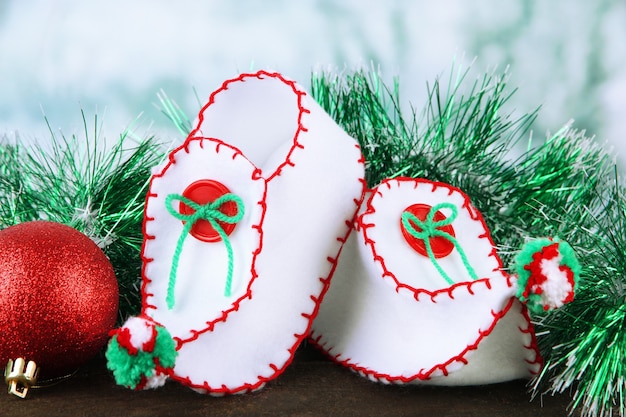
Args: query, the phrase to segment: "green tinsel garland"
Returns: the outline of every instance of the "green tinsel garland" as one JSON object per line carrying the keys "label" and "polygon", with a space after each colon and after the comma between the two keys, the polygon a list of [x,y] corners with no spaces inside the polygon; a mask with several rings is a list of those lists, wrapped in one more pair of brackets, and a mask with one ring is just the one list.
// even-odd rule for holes
{"label": "green tinsel garland", "polygon": [[428,101],[421,114],[412,109],[409,117],[404,117],[397,80],[392,88],[387,88],[376,73],[358,71],[340,76],[328,73],[312,75],[312,94],[343,128],[360,142],[365,157],[368,185],[374,186],[384,179],[398,176],[421,177],[454,185],[465,191],[483,215],[506,266],[511,266],[513,257],[526,239],[550,236],[568,241],[574,248],[582,265],[581,286],[574,302],[558,310],[535,317],[539,345],[545,360],[543,372],[531,382],[534,395],[573,389],[572,411],[580,410],[583,415],[608,416],[614,407],[621,417],[625,414],[626,338],[626,234],[626,200],[623,188],[615,183],[611,155],[582,132],[566,127],[543,140],[530,140],[529,128],[537,112],[515,118],[501,110],[514,92],[507,92],[505,76],[486,75],[473,82],[468,81],[468,72],[451,73],[446,90],[438,80],[428,88]]}
{"label": "green tinsel garland", "polygon": [[84,137],[58,135],[50,128],[51,138],[48,147],[42,145],[24,146],[19,143],[11,144],[6,137],[0,147],[0,228],[32,220],[49,220],[69,225],[84,233],[100,246],[111,261],[118,279],[120,296],[120,322],[130,315],[138,314],[140,306],[140,282],[141,260],[139,255],[143,240],[142,226],[145,197],[152,167],[164,157],[160,146],[151,138],[135,141],[130,138],[128,130],[122,133],[118,141],[108,148],[98,132],[97,115],[94,120],[94,132],[92,137],[83,112]]}

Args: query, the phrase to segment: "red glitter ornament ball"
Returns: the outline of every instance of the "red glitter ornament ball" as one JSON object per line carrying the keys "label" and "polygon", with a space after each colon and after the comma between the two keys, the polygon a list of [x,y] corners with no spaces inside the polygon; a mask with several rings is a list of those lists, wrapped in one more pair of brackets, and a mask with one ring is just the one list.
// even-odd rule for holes
{"label": "red glitter ornament ball", "polygon": [[62,376],[72,372],[95,356],[107,341],[108,334],[116,322],[119,295],[117,282],[112,265],[104,253],[91,239],[69,226],[47,221],[32,221],[9,227],[0,231],[0,365],[5,366],[8,360],[20,357],[36,362],[40,370],[40,380]]}

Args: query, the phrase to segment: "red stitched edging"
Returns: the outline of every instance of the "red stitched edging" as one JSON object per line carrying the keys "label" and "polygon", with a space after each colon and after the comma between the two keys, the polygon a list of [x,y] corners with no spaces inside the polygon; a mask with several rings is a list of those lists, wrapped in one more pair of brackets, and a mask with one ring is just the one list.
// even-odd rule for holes
{"label": "red stitched edging", "polygon": [[[205,382],[204,384],[193,384],[189,377],[181,377],[173,375],[172,379],[176,380],[192,388],[206,391],[213,395],[228,394],[241,394],[257,390],[261,388],[268,382],[274,379],[284,372],[293,360],[296,351],[300,344],[310,333],[313,320],[317,315],[323,298],[328,291],[332,276],[337,267],[340,254],[352,230],[358,209],[362,203],[365,193],[365,178],[359,178],[358,180],[363,186],[363,191],[360,198],[354,200],[355,207],[352,220],[345,219],[346,232],[341,236],[336,238],[341,244],[337,255],[333,258],[329,256],[327,260],[331,265],[331,269],[327,277],[320,277],[319,279],[323,286],[319,296],[311,295],[310,298],[316,304],[311,314],[301,312],[301,316],[308,319],[308,325],[302,334],[294,334],[295,340],[294,344],[288,349],[289,357],[282,367],[279,368],[276,364],[270,363],[269,366],[275,372],[268,377],[258,375],[256,383],[247,383],[235,388],[228,387],[224,385],[218,388],[211,386]],[[363,165],[365,160],[361,157],[357,163]]]}
{"label": "red stitched edging", "polygon": [[[346,231],[344,235],[336,238],[341,244],[336,257],[327,257],[327,261],[332,265],[328,277],[320,277],[319,279],[323,286],[320,296],[316,298],[314,294],[309,297],[315,304],[314,309],[310,315],[302,311],[301,316],[308,319],[308,326],[302,334],[294,334],[295,340],[294,344],[288,349],[289,357],[283,366],[279,367],[272,363],[268,364],[274,373],[268,377],[257,376],[257,383],[246,383],[238,387],[228,387],[224,385],[218,388],[212,387],[208,384],[195,384],[191,382],[190,378],[171,375],[171,378],[194,389],[205,390],[214,395],[244,393],[259,389],[282,373],[292,362],[296,350],[300,344],[309,334],[313,320],[318,313],[322,299],[328,289],[332,275],[336,268],[338,260],[344,244],[351,232],[358,209],[361,205],[364,198],[366,180],[362,177],[358,179],[362,187],[361,197],[354,200],[355,207],[351,220],[345,219]],[[298,120],[298,128],[293,139],[293,144],[285,160],[265,181],[268,182],[280,173],[284,166],[296,166],[290,159],[295,149],[304,149],[303,145],[298,142],[299,133],[308,131],[302,124],[302,116],[311,112],[302,106],[302,97],[306,95],[305,91],[298,90],[295,82],[287,80],[280,74],[261,71],[256,74],[242,74],[237,78],[224,82],[221,88],[211,94],[209,101],[200,111],[198,127],[191,132],[189,138],[197,133],[203,120],[203,113],[214,100],[217,93],[228,89],[228,84],[238,81],[245,81],[245,77],[256,77],[260,79],[264,76],[277,78],[291,87],[298,98],[299,115]],[[142,259],[144,263],[142,270],[144,281],[141,292],[145,294],[145,265],[153,260],[144,257],[142,247]],[[154,219],[145,217],[143,229],[145,239],[154,239],[154,236],[149,236],[145,231],[145,223]],[[359,152],[360,157],[357,163],[364,167],[364,156]],[[253,175],[254,180],[262,177],[261,171],[257,170]],[[216,324],[219,319],[225,322],[227,317],[225,315],[212,323]],[[144,297],[144,310],[150,306]],[[265,210],[265,201],[265,193],[263,199],[263,209]],[[249,288],[251,298],[251,286],[253,279],[250,283]],[[193,338],[197,338],[201,333],[196,333]],[[177,349],[182,345],[180,339]],[[203,331],[212,331],[212,327]],[[147,200],[152,195],[148,192]],[[355,148],[360,149],[357,143]],[[171,157],[169,163],[173,163]],[[264,210],[263,215],[263,221],[265,214]],[[221,144],[229,146],[223,142]],[[152,184],[151,178],[150,189]]]}
{"label": "red stitched edging", "polygon": [[[439,187],[446,187],[449,191],[449,195],[456,191],[460,193],[464,198],[463,208],[468,209],[471,218],[482,223],[485,233],[478,237],[488,239],[493,249],[489,256],[495,257],[499,267],[492,272],[500,272],[506,278],[507,286],[511,287],[513,285],[511,277],[502,271],[502,262],[498,256],[494,245],[482,216],[471,204],[468,197],[459,189],[444,183],[404,177],[386,180],[373,190],[367,202],[366,211],[357,217],[356,230],[363,230],[366,245],[370,246],[375,260],[380,263],[383,269],[382,278],[391,277],[396,284],[396,293],[402,288],[412,291],[415,300],[419,301],[419,294],[425,294],[430,297],[430,301],[434,303],[437,296],[445,295],[454,300],[453,292],[458,288],[466,287],[467,291],[473,296],[472,287],[479,283],[484,284],[491,289],[490,279],[486,278],[468,282],[460,282],[446,288],[434,291],[429,291],[425,289],[418,289],[400,282],[392,272],[387,269],[383,258],[375,252],[374,241],[367,237],[367,229],[375,225],[363,223],[363,216],[376,212],[371,202],[375,194],[382,195],[378,188],[383,185],[391,190],[391,182],[397,183],[410,181],[414,183],[414,188],[418,187],[420,183],[431,184],[434,190]],[[313,331],[310,336],[310,342],[326,354],[331,360],[364,376],[376,381],[388,383],[408,383],[416,379],[425,380],[430,379],[435,372],[440,371],[445,377],[449,373],[447,369],[454,362],[469,363],[465,357],[470,351],[477,349],[481,341],[491,333],[501,318],[507,314],[516,299],[512,297],[502,311],[498,312],[491,311],[494,319],[490,327],[484,331],[479,330],[479,335],[473,344],[469,345],[460,353],[441,364],[437,364],[427,371],[421,371],[414,375],[408,376],[394,376],[370,369],[351,362],[351,358],[341,359],[342,353],[332,355],[333,347],[328,348],[326,343],[321,342],[323,334],[315,335]],[[521,313],[527,323],[526,328],[517,327],[520,332],[531,336],[531,344],[522,346],[535,355],[535,360],[526,359],[529,374],[535,375],[534,365],[542,366],[542,361],[531,321],[526,306],[521,304]]]}
{"label": "red stitched edging", "polygon": [[[287,155],[285,162],[278,167],[272,176],[279,175],[283,166],[288,164],[294,166],[289,159],[296,148],[302,149],[304,147],[296,141],[300,131],[305,131],[301,123],[302,114],[311,112],[302,106],[302,97],[305,93],[298,90],[295,82],[286,80],[281,74],[260,71],[254,74],[241,74],[236,78],[230,79],[223,82],[221,87],[211,94],[208,101],[199,112],[199,120],[195,129],[191,131],[184,143],[169,154],[169,161],[162,171],[160,175],[153,175],[150,182],[145,205],[147,206],[149,199],[157,196],[151,192],[152,182],[155,177],[162,177],[174,160],[174,154],[183,148],[186,152],[190,141],[199,139],[196,136],[204,119],[204,113],[215,101],[217,94],[227,90],[230,83],[245,82],[245,78],[254,78],[263,79],[264,76],[278,79],[292,88],[298,99],[299,112],[298,119],[298,127],[293,140],[293,144]],[[148,309],[157,307],[149,304],[148,299],[154,295],[145,291],[147,284],[152,281],[145,274],[146,265],[154,260],[144,256],[145,245],[147,240],[152,240],[156,237],[146,234],[146,224],[155,219],[144,216],[142,229],[144,237],[141,253],[142,265],[141,273],[142,277],[142,315]],[[237,299],[233,308],[223,313],[221,317],[211,322],[207,322],[207,328],[194,335],[191,339],[177,339],[177,350],[182,343],[196,338],[203,332],[212,329],[217,322],[225,321],[228,313],[239,308],[239,304],[242,299]],[[219,152],[219,145],[225,145],[235,151],[234,159],[238,154],[244,156],[240,150],[218,139],[212,139],[218,143],[215,151]],[[258,226],[261,237],[261,247],[262,245],[262,230],[261,226],[265,215],[265,196],[266,190],[260,203],[263,211],[261,222]],[[262,178],[261,170],[257,167],[252,176],[252,180],[257,180]],[[252,282],[256,277],[256,271],[252,270],[253,277],[248,286],[248,292]],[[253,266],[257,255],[260,250],[253,254]],[[252,296],[251,292],[245,294],[243,298]],[[251,160],[251,165],[256,166]]]}
{"label": "red stitched edging", "polygon": [[[259,245],[253,253],[250,273],[252,277],[249,282],[245,293],[232,303],[230,308],[222,311],[220,316],[212,320],[206,322],[206,327],[202,329],[198,330],[191,329],[192,336],[184,339],[173,337],[177,344],[177,351],[185,343],[195,339],[201,334],[214,328],[215,324],[226,320],[228,314],[239,309],[241,302],[252,297],[251,287],[258,275],[255,269],[256,259],[257,255],[261,252],[263,243],[263,233],[262,226],[265,216],[265,209],[266,189],[265,187],[261,200],[256,203],[261,206],[262,210],[261,217],[258,224],[250,226],[259,232]],[[246,158],[241,151],[229,145],[218,139],[211,138],[189,137],[184,144],[172,151],[168,157],[169,161],[161,171],[160,173],[153,175],[150,181],[148,195],[146,199],[146,209],[150,198],[155,198],[159,196],[152,192],[153,181],[158,178],[162,178],[172,165],[176,163],[175,156],[178,152],[182,151],[188,154],[190,144],[195,141],[199,141],[200,148],[204,148],[204,143],[209,142],[214,145],[218,154],[223,146],[225,149],[233,151],[232,158],[233,160],[238,157]],[[148,264],[155,259],[143,257],[148,239],[153,241],[156,237],[146,234],[146,224],[156,219],[145,216],[143,226],[144,242],[142,246],[142,258],[143,262],[142,269],[142,309],[141,316],[149,317],[147,310],[156,309],[155,305],[149,303],[149,299],[155,295],[146,291],[147,285],[153,281],[146,275],[145,270]],[[260,180],[259,169],[255,168],[252,173],[252,180]],[[149,320],[154,321],[153,317]]]}
{"label": "red stitched edging", "polygon": [[522,303],[521,307],[522,307],[521,313],[523,316],[527,323],[527,327],[523,329],[519,328],[522,333],[529,334],[531,338],[531,343],[527,346],[523,346],[528,350],[534,352],[536,358],[533,360],[526,359],[526,361],[529,365],[528,369],[530,374],[534,376],[540,372],[534,370],[532,366],[537,365],[539,370],[543,367],[543,359],[540,352],[537,342],[537,338],[534,329],[534,325],[533,325],[528,313],[528,309],[526,305]]}
{"label": "red stitched edging", "polygon": [[[219,388],[213,387],[206,383],[202,384],[193,384],[188,377],[184,378],[173,376],[173,379],[193,388],[207,391],[212,394],[241,394],[257,390],[261,388],[268,382],[274,379],[284,372],[288,366],[292,363],[295,353],[300,344],[310,333],[313,320],[317,315],[324,295],[327,293],[331,280],[332,275],[336,269],[338,260],[344,244],[351,231],[350,227],[343,236],[336,239],[342,243],[336,258],[327,257],[327,261],[332,264],[328,277],[320,277],[319,280],[324,285],[319,297],[312,295],[310,297],[315,304],[314,309],[310,315],[302,311],[301,316],[308,319],[308,324],[305,330],[300,334],[294,334],[295,340],[294,344],[288,349],[289,357],[282,367],[279,368],[276,364],[270,363],[269,366],[274,372],[271,376],[266,377],[259,375],[256,383],[247,383],[235,388],[230,388],[224,385]],[[352,222],[346,221],[346,225]]]}
{"label": "red stitched edging", "polygon": [[[422,370],[416,374],[408,376],[396,375],[391,375],[361,366],[354,362],[352,362],[352,358],[341,359],[342,354],[340,353],[333,355],[332,351],[334,347],[329,348],[327,343],[321,343],[322,335],[311,335],[310,342],[319,349],[334,362],[348,368],[361,375],[375,381],[386,383],[403,384],[410,383],[418,379],[424,381],[433,377],[433,374],[439,371],[442,376],[446,376],[450,373],[447,369],[451,364],[459,362],[467,365],[468,361],[465,357],[470,351],[477,350],[483,339],[489,336],[500,320],[508,313],[516,299],[512,297],[501,312],[491,312],[494,317],[494,320],[489,328],[484,331],[479,329],[479,333],[478,337],[474,343],[467,346],[462,352],[443,363],[435,365],[427,371]],[[530,375],[535,375],[538,373],[532,367],[532,365],[541,365],[542,361],[536,343],[536,339],[534,335],[533,327],[526,312],[526,306],[522,305],[522,313],[528,323],[528,327],[524,329],[517,327],[521,333],[530,333],[532,338],[531,344],[522,346],[535,354],[535,360],[524,359],[529,364],[528,371]]]}
{"label": "red stitched edging", "polygon": [[388,269],[382,256],[378,254],[375,248],[375,242],[368,235],[368,230],[376,225],[372,223],[364,223],[364,217],[375,213],[376,211],[372,203],[373,198],[377,194],[382,197],[382,193],[378,189],[383,186],[391,189],[393,183],[399,187],[402,183],[410,182],[414,184],[414,188],[417,188],[420,184],[431,185],[433,190],[442,187],[448,190],[448,196],[458,191],[464,198],[462,209],[468,209],[471,219],[481,222],[485,233],[479,236],[480,239],[487,239],[493,249],[488,256],[494,258],[499,266],[491,272],[500,272],[507,281],[507,286],[512,287],[511,277],[503,272],[503,265],[496,251],[495,246],[487,230],[487,226],[481,214],[472,206],[468,196],[459,189],[444,183],[431,181],[424,179],[418,179],[403,177],[385,180],[373,190],[366,204],[366,209],[362,214],[357,217],[357,230],[362,230],[366,246],[370,247],[374,261],[381,265],[383,278],[389,277],[393,280],[396,286],[396,293],[402,289],[406,289],[412,292],[415,299],[419,299],[420,294],[425,294],[433,298],[442,293],[448,293],[449,298],[453,298],[451,291],[459,286],[468,286],[468,290],[471,294],[471,284],[482,280],[466,282],[460,282],[449,287],[433,291],[420,288],[415,288],[398,280],[394,273]]}
{"label": "red stitched edging", "polygon": [[230,84],[237,82],[245,82],[247,78],[256,78],[261,80],[265,77],[272,78],[276,78],[286,85],[289,86],[297,97],[298,112],[298,127],[292,140],[293,144],[286,156],[285,161],[279,165],[273,173],[266,177],[268,181],[281,173],[283,167],[288,166],[295,166],[291,160],[291,156],[296,149],[303,149],[304,147],[298,142],[298,138],[301,132],[307,132],[307,129],[303,126],[302,121],[304,114],[310,113],[310,110],[305,108],[302,103],[302,99],[307,93],[299,88],[295,81],[289,80],[282,76],[282,74],[274,72],[272,73],[262,70],[255,73],[245,73],[241,74],[236,78],[230,79],[224,82],[220,88],[216,90],[211,94],[207,103],[202,108],[199,113],[199,120],[196,128],[190,133],[190,137],[196,135],[200,128],[204,120],[204,113],[207,108],[214,104],[216,95],[227,90]]}

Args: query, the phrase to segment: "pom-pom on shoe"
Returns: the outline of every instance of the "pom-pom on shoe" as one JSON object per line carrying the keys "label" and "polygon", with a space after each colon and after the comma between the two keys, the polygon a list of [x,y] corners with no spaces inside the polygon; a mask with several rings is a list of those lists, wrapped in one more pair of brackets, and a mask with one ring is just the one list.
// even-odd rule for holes
{"label": "pom-pom on shoe", "polygon": [[308,334],[338,257],[364,193],[363,162],[359,147],[312,99],[301,87],[279,74],[261,71],[226,81],[211,96],[199,115],[196,126],[182,146],[172,151],[163,164],[155,169],[147,197],[144,222],[142,314],[167,330],[176,344],[176,362],[170,377],[198,391],[218,395],[245,392],[258,389],[281,373],[291,361],[297,347]]}
{"label": "pom-pom on shoe", "polygon": [[107,349],[106,354],[108,368],[112,371],[118,384],[135,390],[151,388],[156,388],[163,385],[172,371],[177,354],[176,349],[176,344],[167,330],[148,319],[140,317],[130,317],[122,327],[113,331],[111,340]]}
{"label": "pom-pom on shoe", "polygon": [[575,255],[574,251],[568,243],[557,239],[545,238],[528,241],[516,257],[515,270],[517,278],[517,288],[516,296],[527,305],[531,312],[540,313],[558,308],[573,301],[578,284],[581,267]]}
{"label": "pom-pom on shoe", "polygon": [[[371,191],[357,217],[355,230],[350,236],[340,256],[338,265],[311,332],[311,340],[337,362],[373,380],[388,383],[463,385],[492,383],[532,376],[540,370],[541,360],[526,305],[516,298],[517,278],[504,272],[488,230],[481,215],[461,190],[446,184],[417,179],[401,178],[387,180]],[[519,298],[523,301],[536,298],[522,289]],[[537,282],[525,277],[525,282]],[[550,260],[559,261],[549,254]]]}

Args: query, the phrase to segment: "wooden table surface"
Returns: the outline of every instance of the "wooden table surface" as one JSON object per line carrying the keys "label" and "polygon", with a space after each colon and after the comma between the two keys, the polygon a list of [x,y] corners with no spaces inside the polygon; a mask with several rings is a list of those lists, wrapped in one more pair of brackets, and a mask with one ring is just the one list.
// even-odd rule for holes
{"label": "wooden table surface", "polygon": [[489,417],[496,416],[517,417],[566,416],[570,399],[567,395],[531,400],[524,380],[486,386],[451,388],[447,387],[387,386],[371,382],[329,361],[310,346],[300,348],[291,366],[277,379],[267,384],[265,388],[255,393],[217,398],[199,394],[172,381],[157,390],[135,392],[116,386],[102,358],[97,358],[78,372],[74,377],[55,386],[30,390],[27,400],[5,394],[0,396],[0,417],[59,416],[261,416],[265,415],[278,416],[436,416]]}

